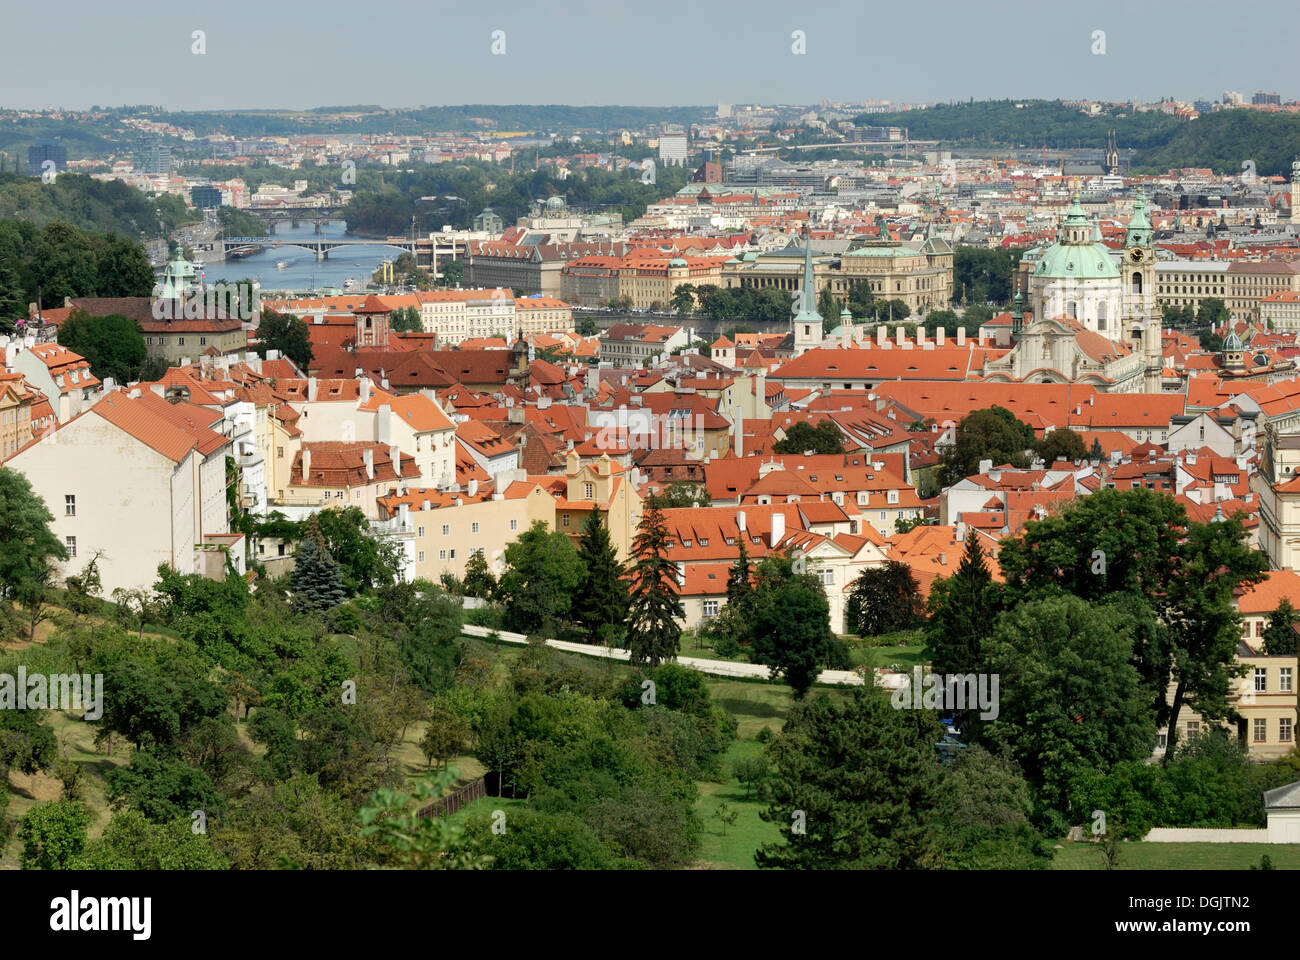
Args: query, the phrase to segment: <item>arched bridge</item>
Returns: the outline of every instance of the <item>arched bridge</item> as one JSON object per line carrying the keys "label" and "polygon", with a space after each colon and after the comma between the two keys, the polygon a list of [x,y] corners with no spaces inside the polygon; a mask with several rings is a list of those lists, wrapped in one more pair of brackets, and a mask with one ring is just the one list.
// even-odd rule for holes
{"label": "arched bridge", "polygon": [[394,236],[384,240],[368,239],[281,239],[270,237],[224,237],[214,242],[214,248],[219,246],[224,258],[238,258],[259,247],[272,247],[295,246],[312,250],[320,260],[328,259],[329,251],[341,247],[370,246],[385,246],[392,247],[416,255],[415,241]]}

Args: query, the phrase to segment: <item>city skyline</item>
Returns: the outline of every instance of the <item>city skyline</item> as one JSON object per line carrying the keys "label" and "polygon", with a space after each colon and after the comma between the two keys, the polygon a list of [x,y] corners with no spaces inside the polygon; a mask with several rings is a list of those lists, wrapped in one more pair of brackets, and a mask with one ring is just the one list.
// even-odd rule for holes
{"label": "city skyline", "polygon": [[[153,104],[172,110],[310,109],[324,105],[376,104],[391,108],[427,105],[532,103],[656,106],[726,103],[796,104],[874,100],[908,103],[1015,98],[1124,100],[1218,99],[1224,90],[1281,92],[1284,101],[1295,95],[1284,30],[1262,30],[1252,25],[1290,12],[1282,2],[1265,2],[1251,24],[1226,23],[1208,40],[1204,24],[1223,17],[1221,7],[1203,2],[1101,11],[1080,18],[1076,9],[1045,8],[1019,0],[988,7],[942,3],[922,21],[911,7],[829,2],[804,11],[768,0],[695,9],[685,22],[648,5],[596,2],[500,5],[498,9],[458,9],[446,4],[394,4],[355,33],[355,47],[340,46],[340,28],[356,18],[354,4],[327,0],[307,8],[234,0],[218,11],[192,11],[150,0],[125,19],[118,8],[72,2],[69,17],[53,18],[37,7],[9,12],[11,44],[6,108],[82,110],[92,105]],[[1249,63],[1225,54],[1235,44],[1250,46]],[[115,53],[112,72],[100,70],[106,46]],[[48,66],[52,49],[61,51],[58,70]]]}

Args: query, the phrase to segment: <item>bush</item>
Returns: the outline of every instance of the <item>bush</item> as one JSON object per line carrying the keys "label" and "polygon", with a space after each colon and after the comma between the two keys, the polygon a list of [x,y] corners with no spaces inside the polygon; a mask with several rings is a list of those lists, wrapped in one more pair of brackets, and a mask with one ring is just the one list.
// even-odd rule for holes
{"label": "bush", "polygon": [[765,744],[771,741],[775,735],[771,728],[765,725],[754,737],[757,742]]}

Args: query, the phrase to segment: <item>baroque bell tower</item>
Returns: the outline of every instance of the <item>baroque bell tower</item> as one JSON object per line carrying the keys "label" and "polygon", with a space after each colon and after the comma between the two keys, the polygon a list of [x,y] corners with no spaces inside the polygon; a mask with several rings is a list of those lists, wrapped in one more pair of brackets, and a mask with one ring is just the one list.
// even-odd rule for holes
{"label": "baroque bell tower", "polygon": [[1162,378],[1163,360],[1161,338],[1161,316],[1156,299],[1155,252],[1152,227],[1144,193],[1140,187],[1127,229],[1121,267],[1125,324],[1139,345],[1143,361],[1143,393],[1162,393]]}

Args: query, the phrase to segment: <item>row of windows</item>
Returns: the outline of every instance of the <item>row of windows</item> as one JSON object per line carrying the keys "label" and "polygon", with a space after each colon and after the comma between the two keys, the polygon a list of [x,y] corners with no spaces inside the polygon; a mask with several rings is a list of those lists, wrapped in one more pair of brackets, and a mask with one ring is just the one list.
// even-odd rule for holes
{"label": "row of windows", "polygon": [[[1267,692],[1267,667],[1255,667],[1253,671],[1253,688],[1255,692]],[[1279,692],[1292,692],[1293,686],[1292,667],[1279,668]]]}
{"label": "row of windows", "polygon": [[[1293,728],[1293,719],[1288,717],[1280,717],[1278,721],[1278,742],[1287,743],[1292,742]],[[1268,722],[1267,718],[1254,718],[1253,723],[1253,742],[1267,742]]]}
{"label": "row of windows", "polygon": [[[157,340],[157,345],[161,346],[166,344],[167,338],[160,336],[156,338]],[[146,345],[150,346],[154,345],[155,338],[150,336],[145,337]],[[185,342],[183,335],[176,338],[176,346],[183,346]],[[207,346],[207,337],[199,337],[199,346]]]}

